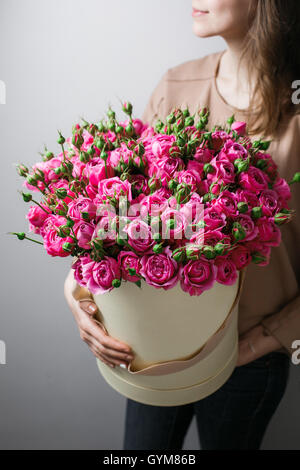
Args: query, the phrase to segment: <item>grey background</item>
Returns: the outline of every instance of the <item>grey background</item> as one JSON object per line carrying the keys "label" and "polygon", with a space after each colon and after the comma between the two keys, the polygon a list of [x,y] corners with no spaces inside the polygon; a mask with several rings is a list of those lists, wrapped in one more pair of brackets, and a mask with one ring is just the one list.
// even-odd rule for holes
{"label": "grey background", "polygon": [[[21,242],[5,232],[12,231],[28,231],[25,217],[28,207],[17,192],[23,181],[16,173],[14,163],[23,162],[30,165],[37,161],[45,142],[50,150],[60,151],[56,141],[58,128],[66,136],[70,135],[72,124],[82,116],[91,121],[101,119],[110,102],[120,118],[122,115],[118,99],[129,100],[134,104],[135,117],[140,116],[154,87],[167,68],[224,48],[225,44],[220,38],[200,39],[192,33],[191,0],[115,0],[111,2],[107,0],[0,0],[0,79],[5,81],[7,90],[6,105],[0,105],[1,179],[2,214],[1,221],[1,298],[0,339],[5,341],[7,350],[7,364],[0,367],[0,448],[5,449],[121,449],[125,411],[125,398],[112,389],[99,373],[94,356],[79,336],[77,326],[63,296],[63,284],[71,260],[53,259],[39,246],[26,241]],[[299,449],[300,416],[298,402],[300,388],[299,369],[292,364],[290,381],[285,395],[269,427],[263,443],[263,449]],[[200,449],[194,419],[185,439],[184,449]]]}

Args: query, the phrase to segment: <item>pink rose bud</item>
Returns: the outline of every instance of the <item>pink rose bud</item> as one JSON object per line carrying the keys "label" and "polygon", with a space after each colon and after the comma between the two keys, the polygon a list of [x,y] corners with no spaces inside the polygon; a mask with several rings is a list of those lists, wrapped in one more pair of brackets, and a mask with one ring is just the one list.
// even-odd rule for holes
{"label": "pink rose bud", "polygon": [[120,287],[121,283],[121,280],[117,278],[115,278],[112,282],[112,286],[116,288]]}
{"label": "pink rose bud", "polygon": [[288,183],[289,185],[300,182],[300,172],[296,172],[298,173],[295,173],[292,180],[290,180],[292,181]]}
{"label": "pink rose bud", "polygon": [[220,191],[221,188],[219,184],[215,184],[215,186],[214,184],[211,190],[212,194],[217,195],[219,195]]}
{"label": "pink rose bud", "polygon": [[188,259],[192,259],[195,260],[199,259],[200,253],[201,255],[201,250],[199,246],[195,245],[191,245],[186,248],[186,255]]}
{"label": "pink rose bud", "polygon": [[183,119],[179,118],[176,123],[176,126],[177,130],[182,130],[184,126],[184,122]]}
{"label": "pink rose bud", "polygon": [[17,166],[17,170],[20,176],[25,177],[28,175],[28,171],[29,171],[27,167],[25,165],[21,164]]}
{"label": "pink rose bud", "polygon": [[122,108],[124,112],[125,113],[130,116],[131,116],[133,107],[132,108],[132,104],[129,102],[124,102]]}
{"label": "pink rose bud", "polygon": [[282,212],[278,212],[280,213],[275,214],[274,219],[274,221],[276,225],[280,225],[284,224],[288,222],[292,219],[293,215],[293,211],[292,211],[288,213]]}
{"label": "pink rose bud", "polygon": [[236,121],[232,124],[231,129],[234,131],[240,136],[241,136],[245,135],[246,131],[246,122],[242,122]]}

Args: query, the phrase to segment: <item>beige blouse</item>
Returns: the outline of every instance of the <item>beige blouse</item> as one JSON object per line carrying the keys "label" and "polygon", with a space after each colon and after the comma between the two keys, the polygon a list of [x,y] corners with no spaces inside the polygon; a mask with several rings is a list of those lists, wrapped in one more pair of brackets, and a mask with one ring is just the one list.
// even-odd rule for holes
{"label": "beige blouse", "polygon": [[[300,185],[296,183],[291,186],[292,197],[289,202],[291,208],[296,209],[296,215],[288,224],[281,226],[282,234],[282,241],[279,247],[272,247],[270,263],[263,267],[251,263],[247,268],[239,310],[239,332],[242,334],[261,322],[268,333],[276,337],[282,346],[279,350],[290,356],[299,346],[291,344],[296,340],[300,340],[300,295],[299,291],[300,275]],[[207,106],[210,110],[210,115],[208,127],[218,124],[225,124],[226,120],[234,114],[236,120],[245,120],[242,111],[228,104],[220,94],[216,85],[216,78],[220,59],[224,50],[195,60],[190,60],[168,69],[160,79],[151,95],[142,117],[145,122],[154,125],[157,119],[164,119],[175,106],[188,107],[192,115],[199,108]],[[272,141],[268,151],[272,156],[282,177],[290,181],[294,173],[300,170],[300,115],[294,115]]]}

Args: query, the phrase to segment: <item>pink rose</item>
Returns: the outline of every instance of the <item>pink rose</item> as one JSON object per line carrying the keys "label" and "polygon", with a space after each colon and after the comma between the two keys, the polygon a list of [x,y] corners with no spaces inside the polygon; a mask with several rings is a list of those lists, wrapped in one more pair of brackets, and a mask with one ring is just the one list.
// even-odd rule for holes
{"label": "pink rose", "polygon": [[64,250],[63,247],[64,243],[69,243],[74,244],[73,239],[68,236],[64,238],[58,236],[57,231],[61,225],[65,225],[66,221],[65,217],[56,215],[49,215],[45,221],[41,231],[43,238],[44,246],[46,250],[49,255],[54,256],[65,257],[70,255],[70,253]]}
{"label": "pink rose", "polygon": [[125,142],[121,142],[121,146],[111,151],[107,160],[107,164],[112,167],[115,168],[119,165],[120,162],[124,162],[126,164],[130,163],[128,162],[133,159],[133,151],[128,148]]}
{"label": "pink rose", "polygon": [[252,258],[252,262],[254,262],[259,266],[265,266],[269,264],[270,257],[271,251],[271,246],[267,246],[266,244],[262,243],[261,244],[259,240],[255,240],[251,241],[247,244],[251,253]]}
{"label": "pink rose", "polygon": [[150,177],[155,176],[161,178],[162,184],[167,186],[168,181],[174,178],[175,173],[179,171],[184,170],[185,166],[183,160],[179,157],[162,157],[154,161],[149,164],[148,172]]}
{"label": "pink rose", "polygon": [[255,193],[249,190],[238,188],[235,194],[237,204],[240,202],[246,202],[248,205],[248,213],[253,207],[257,207],[259,204],[258,199]]}
{"label": "pink rose", "polygon": [[225,144],[220,153],[218,157],[218,159],[222,160],[224,158],[228,159],[232,164],[237,158],[243,159],[243,160],[247,158],[248,154],[248,152],[246,148],[242,145],[230,139]]}
{"label": "pink rose", "polygon": [[249,215],[245,214],[240,214],[239,216],[234,219],[234,221],[239,223],[242,227],[244,230],[246,234],[245,238],[243,238],[243,242],[247,241],[252,240],[256,237],[258,233],[258,229],[255,225],[252,219]]}
{"label": "pink rose", "polygon": [[91,184],[87,184],[85,188],[86,190],[86,192],[89,198],[95,203],[94,200],[97,196],[98,192],[97,191],[97,187],[96,187]]}
{"label": "pink rose", "polygon": [[217,268],[212,261],[207,259],[201,256],[200,259],[195,261],[191,260],[185,265],[180,267],[180,283],[183,290],[191,295],[199,295],[206,290],[211,288],[216,280],[217,272]]}
{"label": "pink rose", "polygon": [[[97,237],[102,240],[103,240],[104,246],[110,246],[115,244],[117,235],[118,226],[116,222],[117,218],[116,213],[110,213],[101,217],[93,231],[92,239]],[[102,234],[99,236],[99,230],[102,230]]]}
{"label": "pink rose", "polygon": [[230,128],[234,131],[240,136],[241,136],[245,135],[246,131],[246,122],[235,121]]}
{"label": "pink rose", "polygon": [[198,193],[202,196],[209,192],[209,184],[207,180],[207,179],[200,181],[198,188]]}
{"label": "pink rose", "polygon": [[265,190],[261,192],[259,199],[259,205],[262,205],[262,213],[266,216],[273,216],[275,213],[278,206],[278,195],[276,191],[272,190]]}
{"label": "pink rose", "polygon": [[237,207],[236,198],[235,194],[227,190],[224,190],[218,198],[212,200],[212,205],[213,209],[221,214],[225,214],[227,217],[230,216],[234,216],[238,214]]}
{"label": "pink rose", "polygon": [[60,177],[54,173],[54,169],[58,168],[61,164],[62,162],[62,158],[54,157],[46,162],[42,162],[44,163],[44,167],[43,169],[45,177],[46,183],[48,183],[51,181],[60,179]]}
{"label": "pink rose", "polygon": [[[143,122],[139,119],[132,119],[132,123],[136,133],[139,135],[142,133],[145,128],[147,128]],[[129,123],[130,122],[129,119],[125,119],[127,120],[120,122],[120,126],[121,125],[125,128]]]}
{"label": "pink rose", "polygon": [[[182,205],[179,211],[183,213],[190,223],[196,223],[203,219],[204,215],[204,205],[201,200],[201,196],[197,193],[196,192],[192,193],[190,198],[186,203],[182,204]],[[176,202],[177,202],[175,198],[174,198]]]}
{"label": "pink rose", "polygon": [[78,241],[78,246],[85,249],[91,249],[91,247],[88,242],[90,242],[95,228],[93,224],[82,221],[81,221],[74,223],[73,230]]}
{"label": "pink rose", "polygon": [[96,212],[96,207],[92,200],[80,195],[78,198],[71,201],[68,207],[68,215],[70,218],[76,222],[79,222],[86,219],[83,219],[82,213],[88,213],[89,217],[89,219],[91,219],[95,218]]}
{"label": "pink rose", "polygon": [[224,256],[219,256],[215,259],[214,263],[217,268],[217,272],[216,281],[222,284],[227,285],[231,285],[235,283],[237,279],[238,276],[236,266],[233,261],[231,261],[228,257]]}
{"label": "pink rose", "polygon": [[279,245],[281,241],[281,232],[280,228],[276,225],[272,219],[267,217],[262,217],[257,220],[256,225],[258,227],[259,233],[259,241],[269,246],[279,246]]}
{"label": "pink rose", "polygon": [[144,218],[148,215],[150,215],[153,217],[161,214],[169,207],[167,198],[158,190],[154,192],[153,193],[146,196],[142,199],[141,204],[140,210],[141,212],[141,217]]}
{"label": "pink rose", "polygon": [[136,118],[132,120],[133,124],[133,126],[137,135],[141,135],[145,127],[143,122],[142,121],[142,120]]}
{"label": "pink rose", "polygon": [[240,244],[230,252],[230,257],[233,262],[238,270],[240,270],[244,268],[250,264],[251,262],[251,257],[249,249],[244,245]]}
{"label": "pink rose", "polygon": [[143,193],[143,195],[149,194],[150,190],[149,186],[148,185],[148,181],[144,175],[140,174],[135,174],[130,177],[130,182],[132,187],[132,191],[134,191],[136,193]]}
{"label": "pink rose", "polygon": [[195,172],[197,175],[197,187],[199,183],[204,177],[204,172],[203,167],[204,169],[204,164],[195,160],[188,160],[187,167],[187,171],[191,171],[194,176]]}
{"label": "pink rose", "polygon": [[163,238],[172,239],[170,240],[177,239],[181,239],[185,237],[185,232],[188,225],[188,221],[184,213],[174,209],[168,208],[163,212],[161,216],[162,228],[162,234]]}
{"label": "pink rose", "polygon": [[156,242],[152,237],[152,232],[151,227],[144,221],[139,219],[135,219],[124,227],[124,231],[128,236],[128,242],[131,247],[139,254],[143,254],[152,252],[152,248]]}
{"label": "pink rose", "polygon": [[215,157],[211,162],[211,164],[213,167],[215,171],[215,173],[208,173],[207,175],[207,179],[209,183],[216,182],[219,178],[223,183],[227,184],[234,183],[235,181],[235,170],[234,166],[230,161],[225,159],[221,160],[217,160]]}
{"label": "pink rose", "polygon": [[122,196],[123,197],[127,197],[127,200],[130,201],[132,200],[131,186],[128,180],[123,181],[118,177],[115,177],[107,179],[101,180],[98,185],[98,189],[100,196],[105,202],[109,197],[118,199]]}
{"label": "pink rose", "polygon": [[74,278],[79,285],[83,287],[85,287],[87,283],[87,278],[84,274],[84,266],[87,264],[95,264],[95,262],[91,259],[89,254],[85,254],[87,255],[80,256],[71,266],[74,271]]}
{"label": "pink rose", "polygon": [[214,246],[218,243],[228,244],[231,245],[231,241],[230,236],[225,234],[222,232],[218,230],[208,230],[208,231],[203,229],[202,231],[199,231],[199,233],[192,237],[192,242],[198,245],[207,245]]}
{"label": "pink rose", "polygon": [[175,173],[174,177],[177,178],[179,183],[185,183],[189,185],[190,186],[192,191],[196,191],[201,179],[200,178],[200,174],[195,170],[191,169],[189,170],[183,170]]}
{"label": "pink rose", "polygon": [[86,163],[80,161],[78,157],[79,156],[73,156],[71,159],[71,161],[73,165],[72,174],[73,178],[77,178],[81,179],[82,175],[86,165]]}
{"label": "pink rose", "polygon": [[26,178],[24,182],[23,180],[22,186],[31,191],[34,192],[40,193],[40,191],[44,191],[46,186],[45,185],[42,181],[38,181],[37,184],[37,186],[30,185],[27,181]]}
{"label": "pink rose", "polygon": [[90,292],[96,295],[99,294],[103,294],[112,290],[114,287],[112,283],[114,279],[121,279],[121,271],[118,262],[113,258],[108,256],[104,256],[104,258],[99,262],[87,264],[83,266],[84,274],[87,278],[86,286]]}
{"label": "pink rose", "polygon": [[224,227],[226,224],[226,215],[221,211],[217,211],[213,205],[209,207],[204,209],[204,221],[206,224],[206,230],[213,230],[215,229]]}
{"label": "pink rose", "polygon": [[113,177],[114,175],[114,171],[112,167],[108,165],[107,166],[105,171],[105,165],[104,161],[100,158],[96,158],[98,159],[94,159],[86,164],[82,174],[89,179],[90,184],[96,188],[97,188],[100,181],[104,179]]}
{"label": "pink rose", "polygon": [[278,177],[275,182],[273,186],[273,190],[278,194],[281,203],[284,208],[288,208],[287,206],[287,202],[291,197],[291,192],[290,187],[285,179]]}
{"label": "pink rose", "polygon": [[[40,234],[40,229],[43,225],[46,219],[51,213],[49,209],[46,205],[41,204],[45,209],[45,210],[42,209],[38,206],[30,206],[30,208],[26,216],[29,222],[30,231],[31,230],[35,233]],[[46,210],[48,213],[44,212]]]}
{"label": "pink rose", "polygon": [[248,170],[239,174],[239,183],[242,188],[250,190],[254,192],[260,191],[268,189],[268,184],[270,180],[268,176],[261,170],[253,166],[249,166]]}
{"label": "pink rose", "polygon": [[122,275],[122,278],[128,281],[132,282],[136,282],[140,280],[140,276],[130,274],[129,269],[129,268],[134,269],[135,269],[136,273],[139,274],[140,268],[139,262],[140,258],[134,252],[130,251],[121,251],[118,256],[118,262],[120,266]]}
{"label": "pink rose", "polygon": [[140,263],[141,265],[140,272],[145,279],[148,284],[153,286],[157,288],[162,288],[166,290],[173,288],[177,284],[178,280],[179,273],[178,266],[177,262],[172,258],[172,252],[170,248],[166,247],[161,254],[155,254],[145,255],[141,257]]}
{"label": "pink rose", "polygon": [[258,161],[259,160],[265,160],[266,162],[266,166],[264,170],[273,181],[277,176],[278,166],[273,160],[271,155],[267,153],[258,151],[259,152],[255,153],[255,158],[254,163],[255,165]]}
{"label": "pink rose", "polygon": [[199,162],[205,164],[205,163],[209,163],[212,160],[213,156],[213,152],[210,150],[206,148],[204,148],[198,147],[194,155],[194,159]]}
{"label": "pink rose", "polygon": [[83,151],[87,151],[90,147],[93,144],[94,140],[93,136],[85,129],[84,128],[82,135],[84,141],[81,147],[82,152]]}
{"label": "pink rose", "polygon": [[152,144],[152,151],[153,155],[157,158],[161,158],[163,156],[168,156],[169,149],[170,149],[173,144],[176,140],[176,137],[173,135],[156,135]]}
{"label": "pink rose", "polygon": [[211,135],[211,145],[214,151],[220,151],[220,150],[227,141],[229,140],[231,141],[229,134],[225,131],[219,130],[215,130],[217,131],[213,131]]}
{"label": "pink rose", "polygon": [[205,231],[204,236],[204,244],[213,246],[220,242],[227,244],[230,244],[231,240],[230,241],[230,236],[225,234],[222,232],[218,230],[213,230],[209,231]]}
{"label": "pink rose", "polygon": [[76,194],[72,191],[70,189],[68,180],[64,179],[60,179],[59,181],[56,181],[49,184],[49,188],[51,192],[47,197],[47,201],[50,201],[53,195],[57,189],[65,189],[67,192],[67,196],[63,199],[62,199],[66,204],[70,203],[73,197],[76,197]]}
{"label": "pink rose", "polygon": [[[147,148],[149,153],[149,147],[152,147],[152,138],[154,137],[155,133],[155,131],[153,127],[148,125],[149,124],[145,124],[142,132],[140,138],[143,142],[145,149]],[[149,143],[150,141],[150,145]]]}

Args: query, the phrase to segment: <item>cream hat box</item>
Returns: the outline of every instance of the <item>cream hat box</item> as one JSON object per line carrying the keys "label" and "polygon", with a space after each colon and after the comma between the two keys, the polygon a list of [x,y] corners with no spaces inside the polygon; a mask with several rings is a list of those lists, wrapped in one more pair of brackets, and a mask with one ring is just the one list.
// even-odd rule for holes
{"label": "cream hat box", "polygon": [[238,352],[238,307],[245,273],[245,269],[239,271],[236,282],[229,286],[216,282],[211,289],[204,291],[200,296],[191,296],[182,290],[179,282],[171,290],[158,289],[142,281],[141,287],[128,281],[123,281],[120,287],[103,294],[92,295],[88,290],[77,285],[72,294],[79,301],[92,298],[98,307],[96,320],[109,335],[130,345],[134,354],[134,358],[127,369],[117,366],[112,368],[96,358],[99,370],[106,382],[119,393],[135,401],[156,406],[170,406],[181,405],[197,401],[213,393],[224,384],[232,373],[236,365]]}

